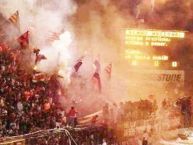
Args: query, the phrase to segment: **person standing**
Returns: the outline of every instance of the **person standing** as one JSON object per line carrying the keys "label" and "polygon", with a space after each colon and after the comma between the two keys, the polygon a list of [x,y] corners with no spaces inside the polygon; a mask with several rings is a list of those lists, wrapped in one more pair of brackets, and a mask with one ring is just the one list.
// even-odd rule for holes
{"label": "person standing", "polygon": [[92,117],[91,122],[91,126],[95,126],[98,120],[98,115],[96,115]]}
{"label": "person standing", "polygon": [[73,126],[71,127],[75,127],[77,124],[77,113],[78,113],[73,106],[72,106],[69,112],[68,113],[68,125]]}

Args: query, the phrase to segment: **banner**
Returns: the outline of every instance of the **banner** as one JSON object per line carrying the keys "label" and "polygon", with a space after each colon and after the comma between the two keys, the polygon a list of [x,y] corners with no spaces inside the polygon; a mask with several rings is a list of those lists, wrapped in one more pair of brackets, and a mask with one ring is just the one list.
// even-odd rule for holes
{"label": "banner", "polygon": [[183,95],[184,83],[185,76],[184,71],[180,70],[130,70],[126,73],[128,73],[128,77],[126,81],[125,80],[125,84],[128,89],[127,92],[130,99],[139,97],[142,99],[146,97],[144,96],[154,95],[158,97],[156,98],[163,98],[171,96],[171,97],[178,96],[178,97]]}
{"label": "banner", "polygon": [[148,82],[161,83],[169,83],[173,82],[178,83],[184,83],[184,71],[180,70],[130,70],[128,71],[130,78],[130,79],[134,80],[138,80],[140,79],[142,81],[146,81],[148,84]]}

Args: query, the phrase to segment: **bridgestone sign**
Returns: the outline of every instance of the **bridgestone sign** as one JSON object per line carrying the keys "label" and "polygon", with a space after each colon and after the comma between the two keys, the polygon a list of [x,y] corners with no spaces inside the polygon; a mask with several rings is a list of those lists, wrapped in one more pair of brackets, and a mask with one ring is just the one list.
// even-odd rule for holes
{"label": "bridgestone sign", "polygon": [[161,83],[167,83],[171,82],[180,83],[184,83],[184,71],[172,70],[144,70],[140,71],[142,70],[134,71],[132,70],[128,72],[132,77],[129,79],[135,79],[143,81],[158,83],[160,82]]}
{"label": "bridgestone sign", "polygon": [[184,76],[185,78],[184,71],[178,70],[130,70],[126,73],[128,73],[128,77],[126,81],[125,79],[125,85],[128,89],[127,90],[127,94],[129,97],[130,98],[138,98],[136,97],[144,98],[144,97],[149,95],[152,94],[156,96],[159,96],[159,98],[169,96],[175,96],[175,95],[179,96],[183,95],[184,81]]}

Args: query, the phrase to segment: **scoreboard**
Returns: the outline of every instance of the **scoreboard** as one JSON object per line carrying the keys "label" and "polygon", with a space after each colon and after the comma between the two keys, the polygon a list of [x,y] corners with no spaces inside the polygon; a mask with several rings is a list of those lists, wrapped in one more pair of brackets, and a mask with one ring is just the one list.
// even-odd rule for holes
{"label": "scoreboard", "polygon": [[164,30],[160,30],[142,29],[126,29],[125,32],[125,42],[126,46],[142,46],[157,47],[167,47],[173,40],[177,40],[184,39],[185,37],[185,31],[178,31]]}

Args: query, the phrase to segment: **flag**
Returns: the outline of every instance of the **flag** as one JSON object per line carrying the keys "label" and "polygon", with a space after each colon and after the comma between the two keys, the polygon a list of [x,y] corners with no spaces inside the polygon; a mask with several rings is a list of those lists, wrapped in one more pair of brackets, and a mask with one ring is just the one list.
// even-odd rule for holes
{"label": "flag", "polygon": [[109,64],[105,67],[105,71],[109,79],[111,78],[112,68],[112,64],[111,63]]}
{"label": "flag", "polygon": [[51,32],[49,35],[48,33],[49,37],[47,38],[47,42],[50,43],[54,42],[55,40],[59,40],[60,33],[55,32]]}
{"label": "flag", "polygon": [[77,62],[74,66],[75,72],[78,72],[79,69],[82,64],[82,61]]}
{"label": "flag", "polygon": [[95,88],[100,92],[101,92],[101,83],[100,74],[97,72],[95,72],[92,77],[93,83]]}
{"label": "flag", "polygon": [[35,64],[36,64],[42,60],[48,59],[44,56],[45,55],[39,54],[37,56],[36,54]]}
{"label": "flag", "polygon": [[17,40],[22,48],[28,47],[29,43],[29,31],[27,31],[21,35]]}
{"label": "flag", "polygon": [[37,56],[39,54],[40,50],[41,49],[35,48],[33,49],[33,53],[37,54],[35,55]]}
{"label": "flag", "polygon": [[95,72],[92,77],[93,83],[94,81],[94,85],[99,91],[100,93],[101,91],[101,85],[100,72],[100,62],[97,60],[94,61],[95,68]]}
{"label": "flag", "polygon": [[11,22],[13,24],[20,30],[20,26],[19,17],[19,11],[18,10],[8,18],[9,22]]}
{"label": "flag", "polygon": [[77,62],[74,66],[74,67],[75,72],[79,72],[78,71],[81,66],[83,62],[81,61],[83,61],[83,57],[81,57],[81,58],[77,60]]}
{"label": "flag", "polygon": [[94,61],[95,69],[96,69],[95,72],[99,73],[100,71],[100,67],[101,69],[99,61],[97,60]]}

